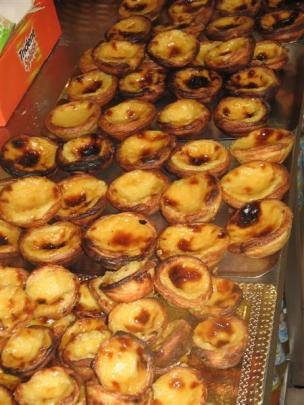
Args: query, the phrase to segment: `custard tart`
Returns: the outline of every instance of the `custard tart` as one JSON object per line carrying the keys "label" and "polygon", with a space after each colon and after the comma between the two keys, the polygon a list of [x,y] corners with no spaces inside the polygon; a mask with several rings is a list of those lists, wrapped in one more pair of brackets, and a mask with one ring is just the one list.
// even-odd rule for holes
{"label": "custard tart", "polygon": [[145,394],[135,398],[136,399],[122,399],[120,394],[113,392],[109,392],[103,388],[100,384],[89,382],[86,386],[87,405],[104,405],[102,404],[111,405],[153,405],[153,395],[152,390],[148,389]]}
{"label": "custard tart", "polygon": [[138,15],[144,16],[150,19],[150,20],[154,20],[158,17],[165,2],[165,0],[122,0],[119,7],[118,12],[120,18],[129,17],[129,16]]}
{"label": "custard tart", "polygon": [[183,98],[166,106],[158,113],[157,120],[158,125],[162,130],[179,137],[197,135],[205,130],[210,120],[210,112],[204,105],[195,100]]}
{"label": "custard tart", "polygon": [[292,225],[292,212],[283,202],[273,199],[264,199],[266,200],[250,202],[241,207],[230,219],[226,227],[230,237],[230,244],[228,249],[233,253],[240,254],[255,258],[267,257],[279,251],[288,241]]}
{"label": "custard tart", "polygon": [[151,385],[154,377],[152,358],[151,354],[144,342],[134,336],[122,332],[118,332],[109,339],[101,344],[94,363],[94,370],[101,385],[108,391],[120,394],[122,400],[136,398],[142,396]]}
{"label": "custard tart", "polygon": [[258,20],[258,29],[261,36],[265,39],[275,40],[281,42],[293,42],[299,40],[303,36],[304,32],[304,12],[298,9],[281,9],[263,14]]}
{"label": "custard tart", "polygon": [[82,252],[81,246],[82,234],[81,228],[71,222],[63,221],[49,225],[48,224],[29,229],[20,237],[19,246],[20,252],[25,259],[31,263],[39,265],[47,263],[54,264],[67,265],[73,263],[79,256]]}
{"label": "custard tart", "polygon": [[261,98],[247,97],[226,97],[221,100],[214,110],[214,121],[216,126],[224,132],[236,137],[243,136],[254,130],[264,126],[268,118],[270,111],[269,105]]}
{"label": "custard tart", "polygon": [[174,149],[167,163],[168,169],[173,173],[181,177],[186,177],[195,174],[206,172],[218,177],[224,174],[228,170],[230,163],[229,153],[221,143],[211,140],[194,140],[196,141],[191,141],[179,146]]}
{"label": "custard tart", "polygon": [[167,327],[163,330],[161,335],[153,346],[153,354],[154,362],[155,366],[162,369],[172,365],[178,362],[185,355],[189,352],[191,347],[192,341],[192,327],[186,320],[182,319],[178,319],[172,321],[168,323]]}
{"label": "custard tart", "polygon": [[232,15],[234,16],[221,17],[214,20],[210,22],[206,28],[205,32],[206,36],[212,40],[226,41],[235,38],[240,37],[251,36],[254,26],[254,19],[248,16],[244,16]]}
{"label": "custard tart", "polygon": [[73,101],[76,100],[86,100],[94,102],[102,106],[106,104],[111,101],[114,96],[116,92],[117,84],[117,79],[116,77],[99,70],[95,70],[70,78],[66,91],[69,99]]}
{"label": "custard tart", "polygon": [[61,202],[61,194],[58,186],[53,182],[46,178],[36,176],[32,176],[18,179],[4,187],[0,193],[0,217],[6,221],[14,225],[26,228],[42,225],[46,223],[54,217],[60,206]]}
{"label": "custard tart", "polygon": [[202,32],[203,32],[204,28],[203,24],[197,23],[178,23],[174,24],[160,24],[153,27],[153,32],[154,34],[158,34],[158,33],[175,29],[184,31],[188,34],[194,35],[195,37],[199,37]]}
{"label": "custard tart", "polygon": [[132,170],[116,178],[110,185],[107,192],[107,200],[117,209],[121,211],[132,211],[142,213],[146,215],[151,215],[159,209],[160,200],[163,193],[169,185],[169,180],[162,172],[155,170]]}
{"label": "custard tart", "polygon": [[23,405],[54,404],[58,405],[62,404],[71,405],[77,404],[80,394],[79,384],[74,377],[72,372],[68,369],[56,366],[52,367],[37,371],[27,382],[20,383],[15,392],[15,398],[18,404]]}
{"label": "custard tart", "polygon": [[107,30],[105,34],[105,38],[109,41],[114,40],[126,40],[135,43],[145,43],[149,39],[151,30],[151,23],[150,19],[144,16],[138,15],[134,15],[122,19],[117,22],[111,27]]}
{"label": "custard tart", "polygon": [[105,195],[106,197],[107,186],[104,181],[88,174],[76,174],[65,179],[58,183],[62,196],[61,206],[57,212],[56,219],[73,222],[81,225],[89,222],[98,217],[104,210],[106,202]]}
{"label": "custard tart", "polygon": [[[20,377],[7,373],[0,367],[0,388],[1,392],[0,395],[0,399],[2,399],[6,400],[8,396],[5,396],[5,393],[8,392],[12,393],[21,381]],[[12,402],[7,404],[4,402],[5,405],[16,405],[14,401],[12,399]]]}
{"label": "custard tart", "polygon": [[254,42],[252,38],[244,37],[238,37],[220,43],[219,45],[213,47],[205,53],[204,62],[207,67],[221,73],[233,73],[247,66],[251,61],[254,50]]}
{"label": "custard tart", "polygon": [[95,298],[90,289],[89,285],[89,281],[84,281],[80,284],[79,293],[79,297],[76,305],[74,311],[77,315],[78,318],[87,317],[93,317],[91,318],[101,317],[103,313],[101,308],[98,302]]}
{"label": "custard tart", "polygon": [[44,367],[51,359],[55,346],[54,338],[51,329],[43,326],[27,326],[29,327],[20,328],[13,332],[9,338],[3,342],[2,347],[1,358],[0,356],[1,365],[7,372],[27,377]]}
{"label": "custard tart", "polygon": [[281,44],[275,41],[267,40],[257,41],[256,43],[253,56],[251,63],[252,66],[265,66],[273,70],[279,70],[283,68],[289,60],[288,49]]}
{"label": "custard tart", "polygon": [[154,403],[158,405],[167,405],[169,400],[171,404],[180,405],[205,405],[207,400],[207,386],[204,381],[200,378],[200,374],[198,370],[192,368],[179,366],[181,367],[175,367],[171,369],[166,373],[159,377],[154,383],[152,387],[153,389]]}
{"label": "custard tart", "polygon": [[130,98],[136,98],[142,100],[153,102],[160,98],[164,94],[165,90],[165,80],[166,76],[163,72],[156,69],[143,68],[139,68],[138,70],[127,75],[120,79],[119,84],[119,89],[121,97]]}
{"label": "custard tart", "polygon": [[156,115],[156,107],[152,104],[143,100],[129,99],[105,110],[100,119],[99,125],[103,131],[104,131],[114,138],[120,141],[133,134],[149,126],[153,121]]}
{"label": "custard tart", "polygon": [[155,280],[155,286],[158,292],[170,303],[178,307],[190,309],[191,308],[195,308],[203,304],[210,298],[212,290],[211,276],[206,265],[200,260],[198,258],[185,255],[180,255],[176,256],[170,257],[162,262],[157,268]]}
{"label": "custard tart", "polygon": [[18,241],[20,236],[21,230],[17,227],[8,223],[5,221],[0,219],[0,259],[4,259],[16,256],[18,255]]}
{"label": "custard tart", "polygon": [[156,251],[157,256],[162,260],[175,255],[186,255],[193,256],[198,258],[207,265],[209,269],[214,267],[222,258],[226,252],[229,244],[229,236],[223,229],[216,225],[207,223],[193,223],[189,224],[180,224],[169,226],[163,230],[158,239]]}
{"label": "custard tart", "polygon": [[[15,401],[14,400],[13,395],[10,391],[10,390],[5,387],[1,385],[0,386],[0,403],[4,405],[15,405]],[[17,377],[16,378],[17,380]]]}
{"label": "custard tart", "polygon": [[265,161],[253,161],[241,165],[231,171],[222,178],[221,185],[224,201],[235,208],[239,208],[246,204],[257,200],[261,200],[267,198],[274,198],[281,199],[288,190],[289,188],[289,176],[288,172],[284,166],[278,164]]}
{"label": "custard tart", "polygon": [[61,169],[69,172],[80,171],[88,171],[107,168],[112,163],[114,152],[114,148],[110,140],[104,136],[93,134],[85,135],[70,140],[59,147],[57,154],[57,162]]}
{"label": "custard tart", "polygon": [[273,97],[278,89],[280,83],[278,78],[271,68],[264,67],[260,66],[250,67],[233,74],[226,83],[225,86],[229,94],[236,96],[255,97],[262,97],[266,99],[269,99]]}
{"label": "custard tart", "polygon": [[213,219],[219,209],[222,200],[221,189],[219,184],[215,177],[207,173],[200,173],[172,182],[171,184],[162,196],[160,205],[162,213],[169,223],[181,223],[206,222]]}
{"label": "custard tart", "polygon": [[196,318],[200,319],[204,319],[214,317],[218,317],[231,315],[235,312],[239,305],[242,299],[243,295],[241,288],[235,283],[231,280],[223,278],[212,276],[212,293],[209,299],[205,304],[198,308],[192,309],[190,311]]}
{"label": "custard tart", "polygon": [[50,264],[37,268],[31,273],[26,282],[25,290],[29,297],[36,303],[36,307],[34,313],[35,318],[43,318],[58,319],[70,313],[75,305],[78,298],[79,282],[76,276],[64,267]]}
{"label": "custard tart", "polygon": [[244,163],[256,160],[257,155],[260,160],[276,163],[283,163],[292,150],[295,139],[294,134],[287,130],[276,128],[261,128],[251,132],[246,136],[235,140],[230,146],[230,152],[240,163]]}
{"label": "custard tart", "polygon": [[156,34],[148,45],[147,50],[151,57],[159,64],[169,68],[180,68],[185,66],[192,62],[197,54],[199,49],[199,44],[196,37],[181,30],[173,29]]}
{"label": "custard tart", "polygon": [[97,104],[87,100],[78,100],[59,105],[49,112],[46,118],[45,124],[50,133],[64,141],[75,138],[82,135],[88,134],[95,131],[97,127],[100,114],[100,106]]}
{"label": "custard tart", "polygon": [[45,176],[50,174],[56,170],[56,152],[58,147],[56,143],[45,137],[21,135],[8,140],[2,147],[0,154],[0,164],[5,171],[14,176],[42,175]]}
{"label": "custard tart", "polygon": [[168,15],[171,21],[176,24],[186,23],[189,24],[200,24],[203,26],[207,24],[211,17],[213,13],[213,8],[214,0],[194,0],[190,1],[186,0],[176,0],[168,9]]}
{"label": "custard tart", "polygon": [[81,56],[79,62],[79,67],[82,73],[86,73],[91,71],[94,70],[98,69],[97,65],[94,62],[92,55],[93,48],[89,48],[85,50]]}
{"label": "custard tart", "polygon": [[254,16],[260,11],[262,4],[262,0],[217,0],[215,10],[224,15],[245,15]]}
{"label": "custard tart", "polygon": [[219,92],[222,86],[222,80],[221,76],[217,73],[213,71],[208,70],[204,68],[196,67],[190,67],[178,71],[173,74],[171,85],[174,93],[178,98],[185,98],[194,99],[202,103],[207,104],[211,103],[215,98]]}
{"label": "custard tart", "polygon": [[29,274],[25,269],[17,267],[1,266],[0,267],[0,287],[11,286],[15,286],[24,287],[27,278],[28,278]]}
{"label": "custard tart", "polygon": [[116,159],[118,163],[124,170],[128,171],[136,169],[156,169],[162,166],[162,165],[168,158],[175,145],[175,138],[166,132],[153,130],[147,130],[133,135],[125,139],[119,146],[116,155]]}
{"label": "custard tart", "polygon": [[154,249],[157,235],[154,225],[144,216],[138,213],[125,212],[122,213],[104,216],[93,223],[86,232],[84,240],[84,247],[89,256],[93,259],[102,263],[107,268],[116,269],[129,262],[143,259],[150,256]]}
{"label": "custard tart", "polygon": [[109,74],[117,76],[121,76],[137,69],[137,68],[141,63],[144,57],[144,46],[140,44],[136,44],[125,40],[112,40],[110,41],[104,41],[99,44],[93,49],[92,54],[94,62],[98,67],[101,70]]}
{"label": "custard tart", "polygon": [[103,276],[99,277],[99,289],[103,291],[112,301],[125,303],[132,302],[140,299],[152,293],[154,288],[154,279],[155,261],[134,261],[123,266],[114,272],[110,271],[106,272]]}
{"label": "custard tart", "polygon": [[149,344],[151,344],[156,341],[166,327],[167,325],[167,312],[165,307],[156,298],[144,298],[139,300],[127,303],[121,303],[115,306],[115,307],[110,313],[108,319],[108,326],[111,332],[115,333],[121,331],[132,334]]}
{"label": "custard tart", "polygon": [[222,43],[221,41],[214,41],[204,40],[200,42],[199,49],[198,53],[192,63],[195,66],[206,67],[205,60],[205,58],[208,52],[212,49],[216,47]]}

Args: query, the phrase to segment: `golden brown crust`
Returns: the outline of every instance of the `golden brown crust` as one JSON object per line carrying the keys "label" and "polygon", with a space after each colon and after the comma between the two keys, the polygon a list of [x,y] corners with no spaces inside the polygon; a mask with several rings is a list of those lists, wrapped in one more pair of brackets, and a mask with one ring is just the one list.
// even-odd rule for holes
{"label": "golden brown crust", "polygon": [[291,151],[294,143],[295,138],[294,134],[286,130],[278,128],[269,128],[262,128],[252,131],[246,136],[235,140],[230,146],[230,152],[240,163],[244,163],[256,160],[257,155],[260,160],[267,161],[274,163],[282,163],[287,157]]}
{"label": "golden brown crust", "polygon": [[90,71],[95,70],[98,68],[96,64],[94,62],[92,55],[93,48],[88,48],[90,49],[85,50],[80,58],[79,63],[79,67],[82,73],[86,73]]}
{"label": "golden brown crust", "polygon": [[169,17],[172,22],[176,24],[186,23],[189,24],[200,24],[204,26],[208,23],[213,13],[214,0],[195,0],[190,2],[186,0],[177,0],[169,7],[168,12]]}
{"label": "golden brown crust", "polygon": [[228,248],[232,253],[241,254],[251,257],[257,258],[270,256],[280,250],[288,241],[292,225],[292,219],[293,215],[290,209],[281,201],[272,199],[268,199],[260,201],[254,202],[245,205],[234,214],[229,221],[226,227],[230,237],[230,244]]}
{"label": "golden brown crust", "polygon": [[110,140],[103,136],[95,134],[89,134],[72,139],[61,145],[57,152],[57,163],[62,169],[69,172],[78,171],[88,171],[107,168],[112,163],[114,152],[114,148]]}
{"label": "golden brown crust", "polygon": [[120,394],[122,399],[130,399],[138,397],[144,394],[151,385],[153,380],[154,373],[151,354],[144,342],[132,335],[122,332],[118,332],[108,340],[101,344],[94,363],[94,370],[102,386],[108,391]]}
{"label": "golden brown crust", "polygon": [[99,276],[92,279],[88,282],[88,286],[93,296],[104,313],[109,314],[116,304],[116,302],[114,301],[102,291],[103,276]]}
{"label": "golden brown crust", "polygon": [[131,0],[122,0],[119,7],[118,12],[120,18],[128,17],[134,15],[141,15],[146,17],[154,21],[158,17],[165,2],[165,0],[139,0],[135,2]]}
{"label": "golden brown crust", "polygon": [[149,126],[155,118],[156,113],[156,109],[154,105],[148,102],[143,100],[129,99],[105,110],[100,119],[99,125],[103,131],[104,131],[114,138],[120,141],[133,134]]}
{"label": "golden brown crust", "polygon": [[264,40],[256,42],[254,53],[251,62],[251,66],[265,66],[271,69],[275,70],[279,70],[283,68],[289,59],[288,53],[289,51],[288,49],[278,42],[269,40]]}
{"label": "golden brown crust", "polygon": [[161,201],[161,212],[169,223],[180,223],[207,222],[214,218],[220,206],[222,198],[220,187],[215,177],[207,173],[202,173],[200,174],[192,175],[186,178],[172,182],[163,195]]}
{"label": "golden brown crust", "polygon": [[0,259],[4,259],[17,256],[18,254],[18,241],[20,236],[21,230],[17,226],[12,225],[5,221],[0,219]]}
{"label": "golden brown crust", "polygon": [[196,38],[192,35],[180,30],[173,29],[173,30],[164,31],[155,35],[148,45],[147,50],[151,57],[156,60],[159,64],[169,68],[181,68],[191,63],[197,54],[199,49],[199,44]]}
{"label": "golden brown crust", "polygon": [[281,9],[274,11],[269,12],[261,16],[258,21],[258,29],[263,38],[273,40],[284,42],[291,42],[295,41],[299,39],[303,36],[304,32],[304,12],[298,9],[294,8],[295,9]]}
{"label": "golden brown crust", "polygon": [[20,135],[8,140],[2,147],[0,155],[0,161],[2,168],[13,176],[48,175],[56,170],[56,152],[58,147],[56,143],[45,137]]}
{"label": "golden brown crust", "polygon": [[236,137],[245,135],[251,131],[263,127],[267,121],[270,111],[269,105],[262,99],[250,97],[226,97],[221,100],[214,110],[214,121],[217,127],[223,131],[231,135]]}
{"label": "golden brown crust", "polygon": [[74,311],[79,318],[84,317],[93,317],[93,318],[102,316],[103,314],[102,310],[100,306],[91,291],[89,287],[89,281],[85,281],[80,284],[79,293],[79,297],[76,305]]}
{"label": "golden brown crust", "polygon": [[156,249],[157,256],[162,260],[175,255],[188,255],[196,257],[203,261],[209,268],[212,268],[220,261],[227,250],[229,242],[229,236],[223,229],[214,224],[202,223],[192,223],[190,224],[179,224],[170,226],[164,229],[159,236]]}
{"label": "golden brown crust", "polygon": [[25,290],[28,295],[36,304],[35,313],[34,311],[35,318],[43,318],[58,319],[70,313],[75,305],[78,298],[79,282],[77,277],[68,270],[61,266],[49,264],[38,268],[31,273],[26,282],[26,286]]}
{"label": "golden brown crust", "polygon": [[108,74],[99,70],[95,70],[76,76],[72,77],[69,82],[66,90],[68,96],[71,101],[78,100],[86,100],[91,101],[98,104],[102,106],[108,103],[115,95],[118,82],[116,77]]}
{"label": "golden brown crust", "polygon": [[78,100],[59,105],[49,112],[45,121],[45,125],[49,132],[61,139],[65,141],[75,138],[82,135],[88,134],[95,131],[97,127],[97,123],[100,115],[100,107],[98,104],[85,100]]}
{"label": "golden brown crust", "polygon": [[14,400],[12,393],[5,387],[1,385],[0,386],[0,401],[2,405],[15,405],[16,403]]}
{"label": "golden brown crust", "polygon": [[0,269],[0,289],[1,287],[10,286],[15,286],[24,287],[27,278],[28,278],[29,274],[26,270],[22,268],[16,267],[2,266],[1,264]]}
{"label": "golden brown crust", "polygon": [[177,146],[172,152],[170,157],[167,162],[167,166],[170,171],[181,177],[185,177],[203,172],[207,172],[217,177],[219,177],[225,173],[228,169],[230,164],[230,157],[228,151],[221,143],[211,140],[197,140],[188,142],[182,145]]}
{"label": "golden brown crust", "polygon": [[206,265],[200,260],[194,257],[183,255],[177,255],[179,256],[170,257],[162,262],[157,268],[155,280],[155,286],[158,291],[169,303],[182,308],[195,308],[201,305],[209,299],[212,291],[211,277]]}
{"label": "golden brown crust", "polygon": [[233,74],[226,83],[225,86],[229,93],[235,96],[256,97],[261,97],[267,99],[272,98],[275,94],[279,87],[280,83],[278,78],[271,68],[264,67],[250,67]]}
{"label": "golden brown crust", "polygon": [[134,15],[122,19],[117,22],[105,32],[105,37],[108,41],[113,40],[125,40],[136,43],[144,43],[149,39],[151,30],[151,23],[150,19],[144,16],[138,15]]}
{"label": "golden brown crust", "polygon": [[49,263],[51,264],[66,265],[73,263],[79,256],[82,252],[81,244],[82,236],[82,232],[81,228],[72,223],[65,221],[61,221],[50,225],[48,224],[38,227],[29,229],[22,234],[19,243],[20,252],[24,258],[30,262],[39,265]]}
{"label": "golden brown crust", "polygon": [[222,43],[221,41],[216,41],[202,40],[204,41],[200,41],[199,51],[193,62],[192,62],[194,66],[206,67],[205,58],[208,52],[212,49],[216,47]]}
{"label": "golden brown crust", "polygon": [[289,188],[289,174],[285,167],[275,163],[259,161],[252,161],[237,167],[224,176],[221,181],[221,185],[224,201],[235,208],[240,208],[247,203],[268,198],[274,198],[281,199],[288,190]]}
{"label": "golden brown crust", "polygon": [[132,211],[141,213],[147,215],[151,215],[157,211],[158,211],[161,197],[163,193],[169,185],[169,179],[161,172],[157,170],[132,170],[116,178],[110,185],[107,192],[107,200],[116,208],[121,211]]}
{"label": "golden brown crust", "polygon": [[254,19],[250,17],[246,16],[237,16],[233,16],[221,17],[214,20],[209,23],[205,31],[206,36],[212,40],[218,40],[222,41],[240,37],[250,36],[253,30],[254,26]]}
{"label": "golden brown crust", "polygon": [[116,157],[117,162],[123,169],[128,171],[136,169],[158,169],[166,161],[175,145],[175,138],[171,135],[162,131],[149,130],[134,134],[125,139],[120,145],[117,150]]}
{"label": "golden brown crust", "polygon": [[139,68],[138,70],[127,75],[120,79],[119,84],[119,89],[121,97],[130,98],[134,98],[138,99],[152,102],[157,100],[164,94],[165,90],[165,74],[157,69],[150,68]]}
{"label": "golden brown crust", "polygon": [[199,134],[204,131],[208,124],[210,119],[210,112],[204,105],[195,100],[188,99],[184,98],[167,105],[158,113],[157,120],[158,125],[162,130],[179,137],[194,135]]}
{"label": "golden brown crust", "polygon": [[180,70],[173,74],[171,85],[174,93],[178,98],[187,98],[194,99],[203,103],[208,104],[212,102],[215,98],[219,92],[222,86],[222,79],[220,75],[213,71],[198,67],[191,67]]}
{"label": "golden brown crust", "polygon": [[215,70],[221,73],[233,73],[247,66],[250,62],[252,58],[253,53],[255,44],[253,38],[242,37],[238,37],[223,42],[213,47],[207,51],[204,57],[204,62],[207,67],[213,70]]}
{"label": "golden brown crust", "polygon": [[157,235],[154,225],[144,216],[137,213],[125,212],[122,213],[104,216],[93,223],[88,229],[84,238],[84,247],[89,256],[95,260],[100,262],[107,268],[116,269],[132,261],[138,261],[150,256],[154,249]]}
{"label": "golden brown crust", "polygon": [[248,338],[248,327],[245,321],[236,316],[223,317],[213,317],[199,323],[194,330],[193,339],[194,344],[196,347],[196,351],[206,366],[223,369],[236,366],[240,361],[246,349]]}
{"label": "golden brown crust", "polygon": [[86,387],[87,405],[147,405],[152,405],[153,401],[153,395],[152,390],[149,389],[144,395],[139,398],[134,399],[122,399],[120,394],[115,393],[106,391],[100,384],[96,384],[89,382]]}
{"label": "golden brown crust", "polygon": [[199,308],[191,309],[190,312],[197,318],[202,320],[203,319],[214,317],[218,317],[232,315],[237,309],[242,299],[243,295],[241,288],[235,283],[231,280],[212,276],[212,293],[208,301],[203,305]]}
{"label": "golden brown crust", "polygon": [[112,40],[110,41],[103,41],[100,43],[93,49],[92,54],[94,62],[98,67],[101,70],[109,74],[117,76],[121,76],[133,71],[140,65],[144,57],[144,45],[137,44],[124,40]]}
{"label": "golden brown crust", "polygon": [[61,196],[60,191],[57,185],[49,179],[36,176],[27,177],[18,179],[4,187],[0,194],[0,217],[6,221],[14,225],[26,228],[42,225],[46,223],[54,217],[60,206],[61,202]]}
{"label": "golden brown crust", "polygon": [[224,15],[243,15],[254,16],[258,13],[262,6],[262,0],[251,1],[253,0],[217,0],[215,9],[221,14]]}
{"label": "golden brown crust", "polygon": [[56,215],[56,219],[70,221],[74,222],[76,224],[85,224],[97,218],[103,211],[105,207],[106,201],[107,184],[102,180],[88,174],[76,174],[65,179],[58,183],[62,197],[61,206]]}
{"label": "golden brown crust", "polygon": [[131,262],[124,266],[114,272],[110,271],[105,273],[106,274],[98,279],[100,279],[99,288],[112,300],[116,302],[132,302],[140,299],[152,293],[154,288],[154,272],[156,264],[154,261],[143,261],[141,262]]}

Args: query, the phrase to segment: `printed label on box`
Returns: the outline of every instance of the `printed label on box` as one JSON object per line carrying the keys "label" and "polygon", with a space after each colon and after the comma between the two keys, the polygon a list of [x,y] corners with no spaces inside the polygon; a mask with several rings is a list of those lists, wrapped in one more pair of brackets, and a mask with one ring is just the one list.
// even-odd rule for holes
{"label": "printed label on box", "polygon": [[36,38],[36,34],[34,28],[32,27],[30,32],[29,33],[25,38],[23,44],[17,51],[20,60],[26,72],[31,70],[32,62],[33,62],[38,51],[38,43]]}

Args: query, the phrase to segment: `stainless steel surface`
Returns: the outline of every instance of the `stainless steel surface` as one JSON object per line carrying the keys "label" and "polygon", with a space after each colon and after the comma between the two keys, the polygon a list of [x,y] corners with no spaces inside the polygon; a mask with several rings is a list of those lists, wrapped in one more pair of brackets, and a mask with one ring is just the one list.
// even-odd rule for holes
{"label": "stainless steel surface", "polygon": [[[118,2],[114,0],[95,1],[91,0],[61,0],[57,2],[59,15],[64,33],[62,37],[33,84],[19,105],[11,120],[5,128],[0,128],[0,141],[20,133],[39,134],[42,130],[44,118],[49,110],[54,106],[67,80],[73,73],[78,60],[83,51],[103,38],[103,34],[116,18],[116,6]],[[254,283],[271,283],[275,286],[276,294],[273,307],[267,309],[271,318],[272,331],[269,336],[266,356],[263,364],[264,376],[260,376],[263,380],[263,390],[254,396],[250,394],[250,398],[255,398],[255,402],[249,402],[248,398],[239,397],[238,404],[259,404],[268,405],[270,400],[271,386],[280,308],[286,271],[288,275],[289,285],[289,301],[292,300],[293,290],[301,296],[301,286],[303,282],[294,262],[299,255],[299,250],[294,251],[299,238],[298,220],[299,216],[296,208],[296,181],[297,159],[299,147],[297,142],[292,155],[287,163],[291,176],[291,190],[287,199],[289,204],[295,211],[296,224],[291,238],[290,249],[286,246],[278,259],[277,265],[260,260],[251,260],[227,255],[221,266],[220,271],[226,275],[233,275],[237,281],[244,282],[251,275],[250,281]],[[299,138],[300,128],[299,122],[301,117],[302,90],[304,86],[304,47],[296,43],[288,46],[290,50],[290,61],[281,76],[281,87],[272,105],[272,114],[269,121],[269,125],[279,126],[295,131]],[[212,123],[203,136],[220,138],[219,132]],[[85,259],[76,266],[75,270],[80,271],[87,263]],[[98,270],[98,266],[90,262],[90,269],[93,274]],[[117,175],[119,169],[109,171],[112,178]],[[295,312],[295,320],[299,319],[299,308]],[[227,213],[227,209],[219,217],[219,222]],[[170,101],[169,95],[162,103]],[[287,253],[290,258],[287,263]]]}

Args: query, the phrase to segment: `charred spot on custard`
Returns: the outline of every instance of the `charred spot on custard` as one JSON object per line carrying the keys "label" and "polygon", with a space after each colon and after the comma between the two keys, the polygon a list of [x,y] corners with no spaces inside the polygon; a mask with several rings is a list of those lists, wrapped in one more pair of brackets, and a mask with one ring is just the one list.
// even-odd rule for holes
{"label": "charred spot on custard", "polygon": [[136,12],[140,12],[146,9],[147,5],[145,4],[138,4],[130,6],[127,3],[123,5],[125,9],[131,11]]}
{"label": "charred spot on custard", "polygon": [[[142,237],[136,236],[130,232],[129,232],[121,230],[115,233],[112,238],[111,241],[112,244],[115,245],[125,248],[132,246],[136,246],[139,243],[144,241]],[[148,240],[145,241],[148,242]]]}
{"label": "charred spot on custard", "polygon": [[120,336],[119,339],[120,347],[120,351],[123,352],[127,351],[131,348],[132,344],[131,340],[126,336]]}
{"label": "charred spot on custard", "polygon": [[208,155],[204,154],[200,156],[190,156],[188,155],[189,162],[190,164],[195,166],[199,166],[203,164],[208,163],[210,161],[210,157]]}
{"label": "charred spot on custard", "polygon": [[299,15],[299,11],[298,10],[294,10],[292,11],[291,11],[288,17],[284,18],[280,18],[276,19],[275,23],[273,24],[273,28],[274,30],[287,27],[287,26],[291,25],[295,22]]}
{"label": "charred spot on custard", "polygon": [[200,281],[202,276],[201,275],[198,271],[192,268],[188,268],[177,264],[170,268],[168,272],[168,275],[171,281],[174,286],[180,289],[183,289],[184,285],[190,282],[196,282]]}
{"label": "charred spot on custard", "polygon": [[64,199],[64,203],[68,206],[71,207],[75,207],[86,201],[86,194],[83,192],[80,193],[80,194],[73,196],[68,197]]}
{"label": "charred spot on custard", "polygon": [[169,57],[175,57],[181,54],[182,53],[181,48],[176,46],[177,45],[174,45],[169,47]]}
{"label": "charred spot on custard", "polygon": [[150,317],[150,313],[144,309],[141,309],[140,313],[137,315],[136,315],[134,319],[136,323],[140,323],[140,324],[144,325],[149,321]]}
{"label": "charred spot on custard", "polygon": [[47,243],[40,245],[41,249],[46,250],[54,250],[59,249],[65,246],[66,243],[65,242],[62,242],[58,243]]}
{"label": "charred spot on custard", "polygon": [[191,239],[190,241],[185,239],[181,239],[180,241],[179,239],[177,246],[179,250],[184,251],[190,251],[191,249]]}
{"label": "charred spot on custard", "polygon": [[207,78],[203,76],[192,76],[185,82],[188,88],[193,89],[193,90],[198,89],[204,87],[208,87],[210,84],[210,80]]}
{"label": "charred spot on custard", "polygon": [[258,202],[252,202],[254,203],[249,203],[240,209],[237,220],[237,225],[241,227],[245,227],[250,226],[254,224],[258,221],[260,214],[260,203]]}
{"label": "charred spot on custard", "polygon": [[0,246],[3,246],[9,244],[7,237],[4,235],[0,234]]}
{"label": "charred spot on custard", "polygon": [[92,81],[94,82],[87,86],[86,86],[82,93],[84,94],[93,93],[100,89],[103,83],[100,79],[99,81]]}
{"label": "charred spot on custard", "polygon": [[172,199],[168,197],[164,197],[164,201],[165,205],[172,206],[170,207],[174,207],[178,206],[178,202],[177,201]]}
{"label": "charred spot on custard", "polygon": [[32,150],[27,150],[29,151],[25,151],[23,155],[18,159],[18,163],[23,166],[26,167],[32,167],[36,166],[39,161],[40,157],[40,155],[38,151]]}

